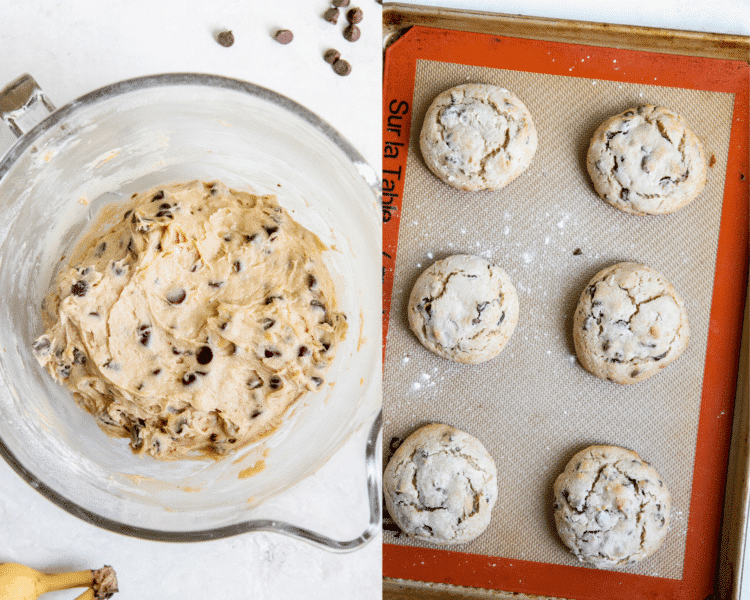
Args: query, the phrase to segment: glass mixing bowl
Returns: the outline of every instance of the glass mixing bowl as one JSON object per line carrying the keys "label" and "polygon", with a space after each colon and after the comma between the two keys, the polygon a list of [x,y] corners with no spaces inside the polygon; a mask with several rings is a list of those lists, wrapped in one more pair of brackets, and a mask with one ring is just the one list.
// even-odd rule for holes
{"label": "glass mixing bowl", "polygon": [[[242,81],[202,74],[166,74],[124,81],[93,92],[56,111],[28,75],[8,86],[0,98],[0,114],[19,138],[0,163],[0,285],[5,298],[0,309],[0,368],[6,387],[0,390],[0,452],[15,470],[46,497],[80,518],[120,533],[167,541],[188,541],[218,538],[252,530],[271,530],[294,535],[332,549],[349,550],[368,541],[379,527],[377,449],[380,427],[380,269],[381,249],[379,180],[374,171],[336,131],[305,108],[276,93]],[[350,327],[327,378],[333,387],[300,399],[281,428],[268,437],[220,461],[190,460],[166,463],[132,454],[126,441],[110,438],[37,363],[30,350],[32,341],[43,332],[39,308],[61,261],[103,203],[119,202],[155,185],[196,179],[219,180],[236,189],[275,194],[294,219],[317,234],[330,250],[324,254]],[[352,437],[362,441],[354,480],[343,487],[362,487],[360,505],[365,523],[352,533],[352,510],[336,515],[335,521],[346,526],[325,525],[314,514],[336,505],[342,487],[315,482],[325,463]]]}

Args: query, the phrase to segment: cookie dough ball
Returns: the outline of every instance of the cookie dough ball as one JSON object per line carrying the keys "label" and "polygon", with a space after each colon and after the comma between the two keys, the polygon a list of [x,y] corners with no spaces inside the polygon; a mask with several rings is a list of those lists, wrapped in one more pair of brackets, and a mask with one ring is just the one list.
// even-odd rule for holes
{"label": "cookie dough ball", "polygon": [[563,543],[582,561],[590,563],[599,568],[621,567],[641,561],[655,552],[661,545],[667,533],[671,506],[670,494],[657,472],[634,451],[615,446],[600,445],[589,447],[577,453],[558,477],[554,485],[554,515],[557,529]]}
{"label": "cookie dough ball", "polygon": [[690,202],[703,190],[706,180],[707,166],[702,143],[689,127],[683,117],[665,108],[649,105],[642,105],[610,118],[597,129],[591,141],[587,158],[587,168],[599,196],[620,210],[637,215],[672,213]]}
{"label": "cookie dough ball", "polygon": [[467,84],[448,89],[436,97],[426,114],[420,136],[421,151],[427,166],[438,178],[455,188],[469,191],[498,189],[507,185],[529,167],[537,148],[537,132],[528,109],[518,98],[506,89],[494,85]]}
{"label": "cookie dough ball", "polygon": [[690,333],[685,306],[675,289],[660,273],[642,264],[623,262],[604,269],[591,280],[582,293],[574,316],[573,337],[577,356],[583,367],[598,377],[622,384],[636,383],[650,377],[678,358],[687,346]]}
{"label": "cookie dough ball", "polygon": [[434,544],[456,544],[468,542],[476,538],[488,527],[498,492],[496,464],[478,439],[467,433],[444,424],[430,424],[415,431],[399,447],[389,462],[384,474],[383,484],[386,507],[399,528],[408,535]]}
{"label": "cookie dough ball", "polygon": [[516,290],[504,270],[481,257],[469,255],[453,255],[434,263],[420,275],[411,292],[408,309],[410,327],[422,344],[435,354],[456,362],[474,364],[484,362],[497,356],[503,349],[514,331],[519,315],[519,305]]}

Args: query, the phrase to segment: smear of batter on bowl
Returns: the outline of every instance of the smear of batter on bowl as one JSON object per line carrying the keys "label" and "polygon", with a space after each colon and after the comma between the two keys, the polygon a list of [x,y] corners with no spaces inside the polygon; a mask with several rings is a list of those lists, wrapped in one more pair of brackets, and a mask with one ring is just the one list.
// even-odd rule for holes
{"label": "smear of batter on bowl", "polygon": [[106,206],[90,233],[77,246],[42,306],[45,331],[33,344],[34,355],[53,377],[71,390],[77,402],[95,417],[99,426],[111,436],[129,437],[132,450],[166,460],[202,456],[224,455],[273,431],[282,423],[285,412],[306,392],[319,390],[347,329],[346,316],[338,310],[333,283],[321,256],[326,248],[314,234],[295,222],[272,195],[258,196],[229,189],[221,183],[196,181],[155,188],[132,196],[129,203]]}

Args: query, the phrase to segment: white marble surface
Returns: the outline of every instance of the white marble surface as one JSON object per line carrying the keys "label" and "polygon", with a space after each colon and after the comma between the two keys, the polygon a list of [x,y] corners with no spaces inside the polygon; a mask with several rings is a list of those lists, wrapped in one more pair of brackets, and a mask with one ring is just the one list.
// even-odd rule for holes
{"label": "white marble surface", "polygon": [[[354,44],[342,39],[343,17],[335,26],[321,19],[329,0],[212,0],[130,0],[126,2],[27,0],[3,0],[0,6],[0,88],[26,71],[32,75],[58,107],[81,95],[115,81],[148,74],[183,71],[211,73],[243,79],[272,89],[301,103],[333,125],[378,169],[380,164],[380,99],[381,95],[380,6],[373,0],[354,2],[363,9],[362,38]],[[114,565],[120,578],[121,600],[159,598],[306,599],[323,598],[372,599],[380,597],[381,560],[380,537],[354,553],[335,554],[272,533],[250,533],[223,540],[190,544],[155,543],[115,534],[80,521],[46,500],[16,475],[4,461],[0,461],[0,562],[20,562],[49,573]],[[361,439],[354,439],[324,468],[323,478],[356,469],[357,457],[364,451]],[[338,77],[322,59],[324,50],[337,47],[354,68],[348,77]],[[222,47],[212,38],[216,30],[232,29],[236,42],[231,48]],[[292,29],[296,39],[284,47],[270,37],[279,28]],[[78,594],[73,590],[45,595],[51,600],[73,599]],[[4,153],[13,138],[0,127],[0,154]]]}

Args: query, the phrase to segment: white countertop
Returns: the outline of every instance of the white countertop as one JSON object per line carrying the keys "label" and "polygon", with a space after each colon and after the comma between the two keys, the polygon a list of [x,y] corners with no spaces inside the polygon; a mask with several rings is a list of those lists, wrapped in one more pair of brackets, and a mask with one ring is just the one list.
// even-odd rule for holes
{"label": "white countertop", "polygon": [[[7,0],[0,4],[0,88],[26,71],[33,76],[58,108],[96,88],[127,78],[165,72],[203,72],[247,80],[290,97],[332,124],[378,170],[380,165],[381,7],[373,0],[353,2],[363,10],[362,38],[354,44],[342,38],[345,17],[334,26],[322,19],[328,0],[217,1],[132,0],[128,2]],[[216,541],[187,544],[158,543],[127,537],[89,525],[52,504],[23,481],[4,461],[0,461],[0,562],[20,562],[47,573],[114,565],[120,582],[119,599],[289,598],[302,599],[324,598],[375,599],[381,596],[381,541],[379,536],[358,552],[334,554],[274,533],[251,533]],[[349,472],[365,449],[359,439],[345,445],[324,470]],[[348,77],[337,76],[321,56],[329,48],[337,48],[353,67]],[[279,28],[290,29],[296,37],[286,47],[274,41],[270,35]],[[225,49],[214,40],[214,33],[228,28],[236,38],[233,46]],[[47,594],[44,600],[73,600],[83,589]],[[14,138],[0,126],[0,156]]]}

